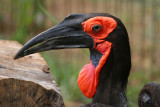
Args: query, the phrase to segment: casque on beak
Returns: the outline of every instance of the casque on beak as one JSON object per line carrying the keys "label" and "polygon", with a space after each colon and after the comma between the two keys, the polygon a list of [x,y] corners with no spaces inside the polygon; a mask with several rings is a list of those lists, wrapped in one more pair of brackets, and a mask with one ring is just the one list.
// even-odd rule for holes
{"label": "casque on beak", "polygon": [[86,33],[82,30],[81,25],[80,23],[74,23],[76,22],[71,23],[69,20],[68,22],[64,20],[59,24],[39,34],[26,43],[23,47],[19,50],[14,58],[15,59],[17,59],[25,56],[31,54],[44,51],[57,49],[74,48],[93,48],[94,42],[93,43],[93,38]]}

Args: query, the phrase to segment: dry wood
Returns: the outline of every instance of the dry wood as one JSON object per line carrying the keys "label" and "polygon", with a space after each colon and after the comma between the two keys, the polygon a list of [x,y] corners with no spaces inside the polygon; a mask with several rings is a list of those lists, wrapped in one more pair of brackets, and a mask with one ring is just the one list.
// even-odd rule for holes
{"label": "dry wood", "polygon": [[64,105],[60,90],[58,86],[53,79],[50,72],[49,71],[49,67],[45,61],[41,56],[40,54],[33,54],[17,60],[14,60],[13,58],[17,51],[21,48],[21,44],[18,43],[14,41],[0,40],[0,107],[63,107]]}

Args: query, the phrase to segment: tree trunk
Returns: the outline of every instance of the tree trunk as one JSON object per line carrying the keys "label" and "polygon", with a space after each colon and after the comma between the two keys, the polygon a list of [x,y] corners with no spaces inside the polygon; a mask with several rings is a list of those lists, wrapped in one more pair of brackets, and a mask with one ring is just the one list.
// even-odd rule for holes
{"label": "tree trunk", "polygon": [[64,107],[64,103],[61,94],[60,90],[58,86],[51,75],[51,72],[49,71],[49,67],[45,61],[41,56],[40,54],[35,54],[24,57],[17,60],[14,60],[13,58],[18,50],[22,47],[21,46],[20,44],[14,41],[0,40],[0,107]]}

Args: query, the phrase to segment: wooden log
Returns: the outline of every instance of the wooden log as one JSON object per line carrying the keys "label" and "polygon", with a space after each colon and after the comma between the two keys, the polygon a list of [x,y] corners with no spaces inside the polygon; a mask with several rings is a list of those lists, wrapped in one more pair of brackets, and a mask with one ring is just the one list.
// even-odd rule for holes
{"label": "wooden log", "polygon": [[16,53],[22,46],[18,43],[14,41],[0,40],[0,107],[64,107],[64,103],[61,94],[60,90],[58,86],[51,75],[50,71],[49,73],[49,68],[47,64],[40,54],[33,54],[17,60],[12,59]]}

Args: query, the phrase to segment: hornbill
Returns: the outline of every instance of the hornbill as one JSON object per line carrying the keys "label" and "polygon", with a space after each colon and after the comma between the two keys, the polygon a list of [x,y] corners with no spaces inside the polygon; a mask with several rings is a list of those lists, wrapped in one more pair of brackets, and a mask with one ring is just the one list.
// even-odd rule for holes
{"label": "hornbill", "polygon": [[107,13],[92,13],[90,14],[72,14],[65,18],[62,22],[55,26],[39,34],[32,39],[23,46],[18,52],[14,58],[17,59],[33,53],[56,49],[75,48],[89,48],[90,54],[90,63],[84,66],[80,72],[78,78],[78,84],[81,91],[85,96],[89,98],[93,98],[92,103],[85,106],[90,106],[94,105],[99,107],[104,105],[108,105],[108,107],[114,106],[117,107],[127,107],[127,99],[125,93],[126,87],[131,66],[131,60],[129,40],[127,31],[121,20]]}
{"label": "hornbill", "polygon": [[150,82],[146,84],[145,84],[141,91],[139,95],[138,100],[139,107],[160,107],[160,84],[155,82]]}

